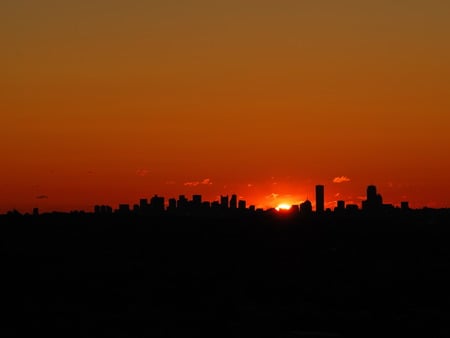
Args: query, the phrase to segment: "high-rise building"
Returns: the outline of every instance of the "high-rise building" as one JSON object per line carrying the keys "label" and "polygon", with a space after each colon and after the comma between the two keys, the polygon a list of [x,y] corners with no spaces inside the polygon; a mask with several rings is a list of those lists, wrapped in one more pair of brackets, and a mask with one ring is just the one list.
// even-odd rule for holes
{"label": "high-rise building", "polygon": [[149,208],[148,200],[145,198],[141,198],[139,202],[140,202],[139,204],[139,208],[141,213],[145,213],[148,212]]}
{"label": "high-rise building", "polygon": [[198,207],[200,207],[202,203],[202,196],[200,195],[193,195],[192,202],[193,206]]}
{"label": "high-rise building", "polygon": [[177,208],[176,207],[177,202],[175,198],[170,198],[168,201],[168,210],[173,211]]}
{"label": "high-rise building", "polygon": [[310,201],[308,199],[300,204],[300,213],[303,215],[308,215],[312,213],[312,205]]}
{"label": "high-rise building", "polygon": [[179,195],[179,197],[177,201],[177,208],[180,209],[184,209],[188,207],[188,201],[185,195]]}
{"label": "high-rise building", "polygon": [[220,204],[222,208],[227,209],[229,206],[229,199],[228,195],[222,196],[221,194],[220,199]]}
{"label": "high-rise building", "polygon": [[164,197],[160,197],[160,196],[155,195],[151,198],[150,205],[151,209],[154,211],[164,211],[165,205],[164,207],[165,201]]}
{"label": "high-rise building", "polygon": [[323,213],[325,209],[324,208],[324,186],[322,185],[316,185],[315,189],[316,199],[316,212],[319,213]]}
{"label": "high-rise building", "polygon": [[375,185],[369,185],[367,188],[367,198],[366,200],[362,202],[362,206],[363,210],[376,210],[382,207],[383,202],[382,201],[382,196],[379,194],[377,194],[377,190]]}
{"label": "high-rise building", "polygon": [[239,200],[238,203],[238,207],[241,211],[242,210],[246,209],[246,201],[244,200]]}
{"label": "high-rise building", "polygon": [[148,205],[148,202],[146,198],[141,198],[140,200],[140,204],[139,204],[141,209],[145,209]]}
{"label": "high-rise building", "polygon": [[376,201],[377,197],[377,191],[376,186],[372,185],[369,185],[367,188],[367,201],[370,203],[372,203]]}
{"label": "high-rise building", "polygon": [[231,196],[230,203],[229,207],[232,209],[236,209],[237,207],[237,196],[234,194]]}

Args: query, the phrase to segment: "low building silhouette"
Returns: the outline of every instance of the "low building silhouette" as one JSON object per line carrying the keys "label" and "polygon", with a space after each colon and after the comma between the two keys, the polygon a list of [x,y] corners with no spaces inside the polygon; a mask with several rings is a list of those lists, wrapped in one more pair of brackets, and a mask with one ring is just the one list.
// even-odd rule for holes
{"label": "low building silhouette", "polygon": [[192,196],[192,206],[196,208],[200,208],[202,203],[202,196],[197,194]]}
{"label": "low building silhouette", "polygon": [[343,212],[345,209],[345,201],[343,200],[339,200],[338,199],[337,204],[334,210],[336,212]]}
{"label": "low building silhouette", "polygon": [[119,204],[118,211],[117,209],[118,213],[119,213],[123,214],[128,213],[130,212],[130,208],[129,204]]}
{"label": "low building silhouette", "polygon": [[170,198],[168,201],[168,206],[167,210],[170,211],[175,211],[177,207],[177,200],[174,198]]}
{"label": "low building silhouette", "polygon": [[312,205],[311,201],[307,200],[300,204],[300,214],[305,215],[303,216],[310,215],[312,212]]}

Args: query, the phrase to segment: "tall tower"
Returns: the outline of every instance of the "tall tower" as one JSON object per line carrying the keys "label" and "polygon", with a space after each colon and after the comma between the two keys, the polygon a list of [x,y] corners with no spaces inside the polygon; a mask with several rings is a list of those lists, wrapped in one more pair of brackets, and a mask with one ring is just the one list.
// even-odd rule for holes
{"label": "tall tower", "polygon": [[232,209],[236,209],[237,207],[237,195],[233,194],[231,197],[229,207]]}
{"label": "tall tower", "polygon": [[372,185],[369,185],[367,188],[367,201],[372,204],[372,203],[375,204],[377,199],[377,191],[376,186]]}
{"label": "tall tower", "polygon": [[376,210],[382,207],[383,202],[382,201],[382,196],[379,194],[377,194],[377,190],[375,185],[369,185],[367,188],[367,199],[361,203],[364,210]]}
{"label": "tall tower", "polygon": [[221,194],[220,199],[220,206],[224,209],[228,209],[229,207],[229,199],[228,195],[227,195],[222,196]]}
{"label": "tall tower", "polygon": [[316,212],[319,213],[323,213],[325,209],[324,208],[324,186],[322,185],[316,185],[315,189],[316,205]]}

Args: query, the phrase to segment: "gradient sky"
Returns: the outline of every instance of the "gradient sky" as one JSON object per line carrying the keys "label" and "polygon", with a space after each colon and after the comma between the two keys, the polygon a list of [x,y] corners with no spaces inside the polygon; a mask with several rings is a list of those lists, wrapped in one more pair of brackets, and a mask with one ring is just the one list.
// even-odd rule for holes
{"label": "gradient sky", "polygon": [[376,184],[385,201],[397,204],[407,199],[412,207],[450,207],[450,2],[446,0],[371,1],[205,0],[193,1],[39,0],[1,0],[0,5],[0,104],[1,120],[0,213],[14,208],[26,212],[37,206],[44,210],[92,210],[94,204],[136,203],[139,198],[160,194],[166,198],[201,193],[208,200],[216,200],[220,194],[237,194],[252,204],[266,208],[282,202],[295,203],[314,197],[314,184],[325,184],[327,206],[334,207],[337,199],[360,204],[368,184]]}

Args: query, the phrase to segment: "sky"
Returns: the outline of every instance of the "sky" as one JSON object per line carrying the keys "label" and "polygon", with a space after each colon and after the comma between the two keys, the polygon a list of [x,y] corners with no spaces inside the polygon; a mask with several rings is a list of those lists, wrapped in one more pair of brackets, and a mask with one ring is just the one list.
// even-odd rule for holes
{"label": "sky", "polygon": [[221,194],[236,194],[250,204],[265,208],[283,203],[296,204],[307,199],[314,201],[314,185],[324,184],[326,207],[334,208],[337,200],[360,204],[368,184],[375,184],[386,202],[396,205],[405,200],[413,207],[450,207],[450,27],[450,2],[446,0],[371,1],[231,0],[154,1],[82,0],[2,0],[0,4],[0,127],[0,213],[13,209],[26,212],[37,206],[43,211],[92,210],[95,204],[134,203],[157,194],[167,198],[201,193],[206,200],[217,200]]}

